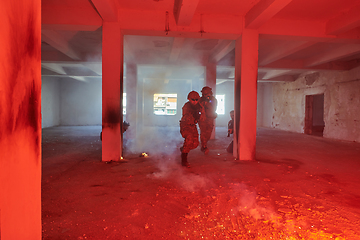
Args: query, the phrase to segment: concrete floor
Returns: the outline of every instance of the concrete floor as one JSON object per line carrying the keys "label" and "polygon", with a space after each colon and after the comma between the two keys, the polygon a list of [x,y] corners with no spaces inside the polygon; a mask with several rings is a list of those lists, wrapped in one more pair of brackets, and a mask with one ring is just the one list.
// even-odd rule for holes
{"label": "concrete floor", "polygon": [[[168,131],[152,129],[151,134],[159,134],[161,139],[149,138],[141,138],[154,145],[141,144],[134,150],[126,149],[124,162],[101,163],[101,142],[99,138],[100,126],[86,127],[55,127],[43,129],[42,221],[43,225],[43,239],[218,239],[360,239],[360,144],[326,139],[319,137],[270,129],[259,128],[257,138],[256,161],[237,161],[225,150],[231,139],[226,136],[226,128],[216,128],[216,139],[209,141],[210,153],[206,157],[198,148],[189,153],[190,170],[180,167],[180,153],[178,148],[182,139],[177,129]],[[148,153],[150,157],[141,157],[142,150]]]}

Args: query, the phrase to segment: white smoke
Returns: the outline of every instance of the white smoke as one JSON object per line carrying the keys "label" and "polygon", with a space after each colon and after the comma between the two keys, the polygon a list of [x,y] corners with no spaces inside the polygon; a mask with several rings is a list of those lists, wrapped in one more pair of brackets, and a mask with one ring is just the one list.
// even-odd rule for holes
{"label": "white smoke", "polygon": [[[182,106],[186,103],[188,93],[193,90],[199,91],[203,86],[205,73],[205,69],[202,56],[199,60],[195,51],[184,55],[179,55],[178,61],[170,61],[168,56],[171,56],[171,44],[176,40],[172,38],[154,37],[152,38],[127,35],[124,38],[126,44],[139,44],[146,43],[146,46],[155,46],[151,51],[138,51],[133,53],[137,58],[152,64],[137,64],[137,78],[136,91],[138,95],[140,110],[136,113],[141,119],[138,124],[131,119],[130,110],[126,120],[130,122],[129,132],[132,126],[136,126],[136,139],[130,139],[125,144],[125,154],[140,154],[144,152],[148,154],[150,159],[159,170],[147,177],[166,180],[172,179],[187,191],[193,192],[205,188],[211,181],[206,177],[200,176],[185,170],[181,165],[180,149],[184,140],[180,133],[179,121],[182,116]],[[154,112],[154,94],[177,94],[176,111],[175,115],[158,116]],[[218,44],[219,40],[185,39],[192,44],[196,41],[195,49],[213,48]],[[130,91],[130,86],[135,85],[130,82],[126,86]],[[127,49],[123,53],[127,55]],[[133,78],[129,75],[129,81]],[[130,96],[128,92],[126,96]]]}
{"label": "white smoke", "polygon": [[166,159],[163,159],[157,162],[157,166],[160,170],[147,176],[151,178],[169,180],[173,180],[181,187],[187,191],[192,192],[196,192],[207,187],[213,183],[209,178],[202,176],[189,172],[180,165],[180,160],[179,156],[173,157],[175,156],[170,156]]}
{"label": "white smoke", "polygon": [[275,212],[271,209],[266,208],[258,205],[256,200],[257,200],[258,195],[256,192],[249,190],[245,184],[241,183],[236,183],[233,188],[233,192],[235,196],[239,198],[239,204],[236,210],[248,215],[252,216],[254,219],[259,220],[257,219],[271,220],[276,221],[277,216]]}
{"label": "white smoke", "polygon": [[175,128],[167,127],[159,128],[155,127],[153,128],[147,127],[147,128],[142,130],[142,131],[137,137],[136,144],[127,144],[129,145],[127,150],[131,153],[138,153],[145,152],[152,156],[156,157],[166,155],[164,156],[171,155],[175,151],[180,154],[179,148],[183,142],[183,138],[181,136],[179,128],[173,127]]}
{"label": "white smoke", "polygon": [[149,128],[145,131],[143,131],[142,135],[137,142],[137,147],[133,149],[133,151],[140,150],[149,154],[149,161],[152,161],[158,169],[158,171],[148,175],[148,177],[152,178],[168,180],[173,180],[181,187],[187,191],[191,192],[195,192],[205,188],[211,183],[209,178],[194,174],[185,169],[180,165],[181,157],[180,147],[184,141],[179,131],[179,128],[164,128],[164,132],[159,132],[159,128]]}

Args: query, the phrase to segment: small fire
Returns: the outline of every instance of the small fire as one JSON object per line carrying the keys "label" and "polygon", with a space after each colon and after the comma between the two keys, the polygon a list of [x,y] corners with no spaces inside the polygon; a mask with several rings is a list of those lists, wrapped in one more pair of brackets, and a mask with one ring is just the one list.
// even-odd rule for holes
{"label": "small fire", "polygon": [[144,152],[142,153],[141,153],[139,157],[146,157],[144,158],[148,157],[148,154]]}

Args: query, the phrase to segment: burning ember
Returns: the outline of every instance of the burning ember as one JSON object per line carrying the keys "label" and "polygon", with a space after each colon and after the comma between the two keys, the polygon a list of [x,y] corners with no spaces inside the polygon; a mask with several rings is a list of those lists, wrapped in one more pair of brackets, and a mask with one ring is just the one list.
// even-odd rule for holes
{"label": "burning ember", "polygon": [[148,157],[148,154],[144,152],[142,153],[141,153],[139,157],[146,157],[144,158]]}

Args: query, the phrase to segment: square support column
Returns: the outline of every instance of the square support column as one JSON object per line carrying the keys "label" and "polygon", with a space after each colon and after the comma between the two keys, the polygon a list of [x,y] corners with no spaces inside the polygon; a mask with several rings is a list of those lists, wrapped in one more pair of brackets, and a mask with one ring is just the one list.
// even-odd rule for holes
{"label": "square support column", "polygon": [[[208,63],[206,66],[206,74],[205,85],[210,87],[211,89],[212,87],[212,91],[215,97],[216,93],[216,63]],[[216,118],[214,121],[214,128],[211,135],[210,139],[215,139],[215,134],[216,122]],[[200,94],[201,96],[201,93]]]}
{"label": "square support column", "polygon": [[257,86],[258,64],[258,43],[259,35],[257,30],[244,29],[241,39],[236,40],[235,67],[235,122],[234,145],[234,157],[240,160],[255,160],[256,146],[256,125],[257,103]]}
{"label": "square support column", "polygon": [[102,161],[120,161],[122,156],[122,123],[123,115],[122,111],[123,81],[123,36],[122,36],[119,23],[113,22],[103,22],[102,61]]}
{"label": "square support column", "polygon": [[0,0],[0,7],[0,138],[0,240],[42,240],[41,210],[41,101],[41,0],[16,0],[6,1]]}

